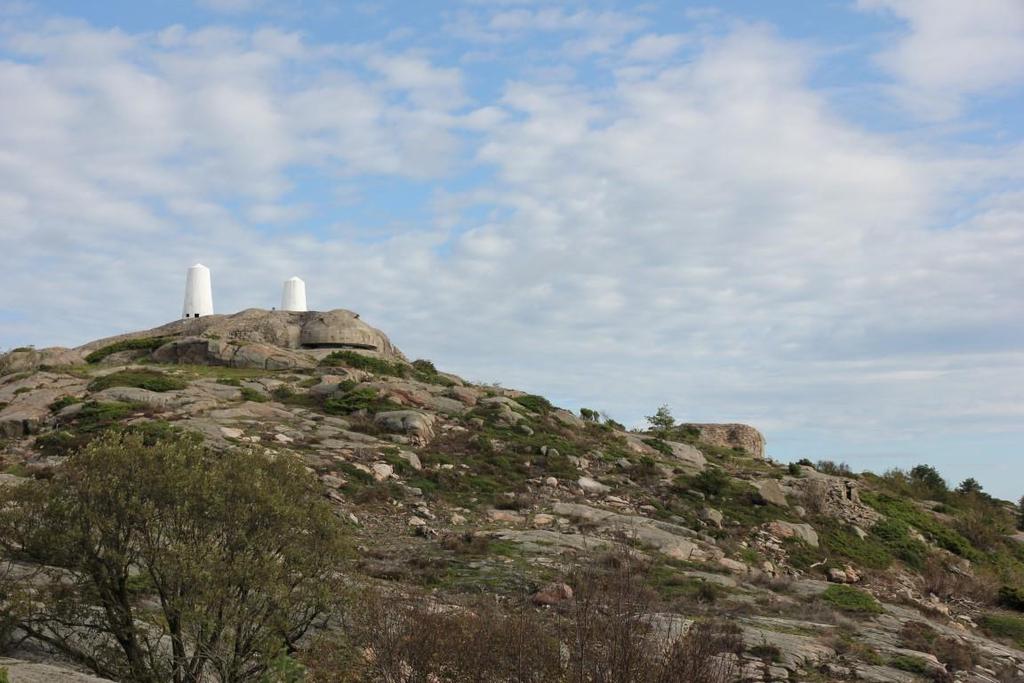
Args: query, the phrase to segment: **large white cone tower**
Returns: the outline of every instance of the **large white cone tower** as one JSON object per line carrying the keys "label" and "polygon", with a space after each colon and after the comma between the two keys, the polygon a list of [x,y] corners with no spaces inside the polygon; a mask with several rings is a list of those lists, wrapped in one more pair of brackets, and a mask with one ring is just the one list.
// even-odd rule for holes
{"label": "large white cone tower", "polygon": [[197,263],[189,269],[187,275],[185,296],[183,310],[183,318],[195,318],[213,314],[212,292],[210,270],[202,264]]}
{"label": "large white cone tower", "polygon": [[288,311],[304,312],[307,311],[305,285],[304,281],[297,277],[292,277],[284,282],[283,288],[281,310]]}

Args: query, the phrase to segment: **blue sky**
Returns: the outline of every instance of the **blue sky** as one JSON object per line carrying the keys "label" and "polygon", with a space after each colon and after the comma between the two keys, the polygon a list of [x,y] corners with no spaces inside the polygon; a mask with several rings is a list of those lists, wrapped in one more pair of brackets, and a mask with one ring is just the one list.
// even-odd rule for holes
{"label": "blue sky", "polygon": [[1024,494],[1024,304],[1024,6],[1017,0],[851,0],[819,2],[544,2],[537,0],[422,2],[301,2],[297,0],[217,0],[99,3],[0,1],[0,346],[72,344],[177,318],[185,269],[197,260],[212,267],[217,310],[274,306],[282,280],[300,274],[314,307],[356,309],[407,352],[476,381],[493,381],[547,395],[564,406],[597,408],[630,425],[667,403],[681,420],[746,422],[761,427],[777,460],[832,458],[877,471],[929,461],[953,482],[974,475],[997,496]]}

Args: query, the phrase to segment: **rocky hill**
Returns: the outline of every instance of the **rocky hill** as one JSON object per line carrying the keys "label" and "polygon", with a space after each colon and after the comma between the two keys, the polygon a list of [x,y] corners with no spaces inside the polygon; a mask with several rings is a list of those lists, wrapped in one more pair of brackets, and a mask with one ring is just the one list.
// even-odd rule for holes
{"label": "rocky hill", "polygon": [[[640,559],[659,618],[680,628],[710,618],[724,618],[737,626],[745,647],[738,655],[736,681],[1019,681],[1024,675],[1024,551],[1010,506],[976,491],[951,492],[930,467],[879,475],[851,473],[833,463],[776,463],[757,430],[743,425],[671,424],[649,432],[629,431],[591,409],[572,414],[535,395],[496,386],[474,385],[423,360],[410,361],[381,333],[348,311],[298,313],[250,310],[230,316],[210,316],[93,342],[78,348],[17,349],[0,356],[0,451],[5,486],[48,475],[81,447],[107,430],[130,429],[153,436],[194,433],[213,449],[255,448],[305,463],[357,540],[352,570],[368,580],[420,592],[442,603],[457,604],[467,595],[492,592],[546,609],[571,598],[565,566],[621,551]],[[0,666],[28,672],[57,664],[50,652],[22,648]]]}

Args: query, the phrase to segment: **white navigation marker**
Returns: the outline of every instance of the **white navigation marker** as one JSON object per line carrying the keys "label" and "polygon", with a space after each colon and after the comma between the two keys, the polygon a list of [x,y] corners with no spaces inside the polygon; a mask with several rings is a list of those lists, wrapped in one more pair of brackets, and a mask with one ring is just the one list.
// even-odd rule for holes
{"label": "white navigation marker", "polygon": [[210,271],[206,266],[198,263],[188,269],[183,310],[183,318],[197,318],[201,316],[212,315],[214,311],[213,307]]}
{"label": "white navigation marker", "polygon": [[304,281],[297,277],[292,277],[284,282],[283,288],[281,310],[288,311],[303,312],[307,311],[305,285]]}

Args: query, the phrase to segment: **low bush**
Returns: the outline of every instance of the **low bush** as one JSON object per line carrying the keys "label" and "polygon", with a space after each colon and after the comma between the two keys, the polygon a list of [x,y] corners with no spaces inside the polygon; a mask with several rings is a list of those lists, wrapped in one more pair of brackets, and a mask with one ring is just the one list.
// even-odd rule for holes
{"label": "low bush", "polygon": [[249,387],[241,387],[240,390],[242,400],[260,403],[265,402],[269,400],[266,394],[256,389]]}
{"label": "low bush", "polygon": [[344,350],[333,352],[319,362],[321,366],[345,366],[366,371],[375,375],[392,376],[404,378],[409,377],[412,373],[412,367],[403,363],[388,361],[377,357],[363,354],[353,351]]}
{"label": "low bush", "polygon": [[162,392],[183,389],[187,386],[186,382],[178,378],[167,375],[157,370],[145,369],[131,369],[115,372],[95,379],[88,386],[89,391],[95,392],[114,387],[124,387],[139,388],[157,392]]}
{"label": "low bush", "polygon": [[919,657],[908,655],[897,655],[889,659],[888,665],[893,668],[917,674],[927,674],[929,670],[927,661]]}
{"label": "low bush", "polygon": [[1024,591],[1019,588],[1004,585],[1000,587],[997,598],[998,604],[1012,610],[1024,612]]}
{"label": "low bush", "polygon": [[71,396],[63,396],[49,404],[49,409],[55,413],[70,405],[72,405],[83,402],[82,398]]}
{"label": "low bush", "polygon": [[96,350],[86,355],[85,359],[87,363],[94,364],[115,353],[128,350],[146,350],[151,351],[156,349],[172,340],[174,337],[149,337],[124,340],[113,343]]}
{"label": "low bush", "polygon": [[828,587],[821,596],[823,600],[844,611],[856,613],[877,614],[883,611],[881,606],[871,595],[864,591],[853,587],[841,584],[836,584]]}
{"label": "low bush", "polygon": [[983,616],[980,621],[982,628],[991,636],[1012,641],[1019,646],[1024,647],[1024,617],[1011,614],[999,613],[990,613]]}
{"label": "low bush", "polygon": [[[722,622],[698,621],[685,633],[661,633],[657,620],[651,619],[653,594],[645,588],[642,572],[627,560],[617,561],[595,562],[569,576],[574,595],[556,609],[540,611],[523,604],[507,606],[487,597],[466,605],[453,605],[440,609],[419,595],[381,595],[375,592],[363,592],[344,630],[310,648],[303,657],[311,682],[346,681],[513,681],[536,683],[563,683],[567,681],[629,681],[635,683],[726,683],[735,679],[736,657],[744,651],[739,628]],[[358,656],[367,651],[375,653],[373,657]]]}
{"label": "low bush", "polygon": [[851,477],[855,476],[847,463],[839,463],[829,460],[819,460],[815,466],[816,471],[835,476],[842,476]]}
{"label": "low bush", "polygon": [[530,411],[535,413],[542,414],[549,412],[553,409],[553,405],[541,395],[529,395],[520,396],[514,399],[518,403]]}

